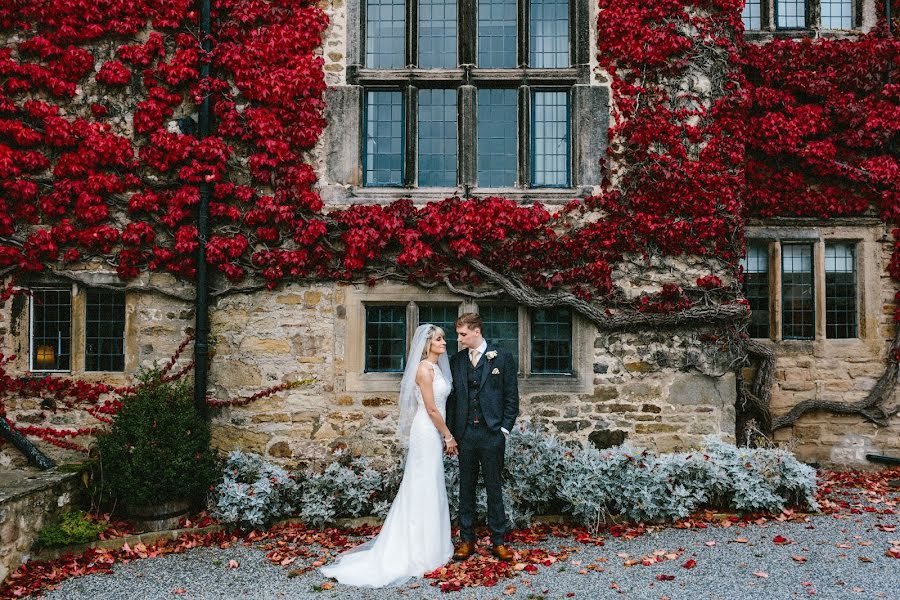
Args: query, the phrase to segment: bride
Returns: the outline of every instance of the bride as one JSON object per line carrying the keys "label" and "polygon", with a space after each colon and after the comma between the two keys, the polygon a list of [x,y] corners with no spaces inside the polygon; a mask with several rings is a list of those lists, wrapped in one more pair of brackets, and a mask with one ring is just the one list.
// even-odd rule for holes
{"label": "bride", "polygon": [[340,555],[335,563],[321,568],[323,574],[347,585],[377,587],[402,585],[408,578],[421,576],[449,562],[453,551],[448,503],[444,477],[442,446],[448,454],[457,454],[457,444],[445,423],[446,400],[452,388],[452,380],[443,329],[426,323],[416,329],[400,387],[398,438],[408,449],[402,482],[381,530],[375,538]]}

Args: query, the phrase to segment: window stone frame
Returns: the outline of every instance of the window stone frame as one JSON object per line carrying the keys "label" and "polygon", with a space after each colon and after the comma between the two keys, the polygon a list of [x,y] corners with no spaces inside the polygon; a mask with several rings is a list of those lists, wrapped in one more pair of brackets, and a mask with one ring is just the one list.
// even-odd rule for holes
{"label": "window stone frame", "polygon": [[834,29],[822,29],[821,24],[821,7],[820,0],[806,0],[806,26],[799,28],[778,28],[777,23],[777,0],[760,0],[760,17],[762,25],[761,29],[755,30],[745,30],[745,36],[750,40],[767,39],[774,35],[781,37],[805,37],[814,32],[827,36],[837,36],[861,29],[864,24],[864,6],[867,0],[851,0],[851,15],[852,21],[850,30]]}
{"label": "window stone frame", "polygon": [[[349,393],[396,393],[403,373],[377,372],[365,372],[365,306],[373,304],[406,304],[407,324],[407,348],[415,329],[410,325],[418,323],[418,303],[459,304],[459,313],[477,311],[477,304],[471,299],[457,296],[442,286],[427,290],[421,290],[397,283],[382,283],[374,287],[351,285],[345,286],[346,330],[343,335],[345,341],[345,391]],[[535,393],[593,393],[593,349],[596,329],[573,311],[572,318],[572,375],[550,375],[530,374],[531,333],[530,312],[526,307],[518,306],[520,358],[518,368],[519,390],[521,395]],[[484,302],[498,304],[514,304],[494,299]]]}
{"label": "window stone frame", "polygon": [[[880,254],[885,232],[885,225],[876,219],[840,220],[828,225],[812,225],[808,221],[787,219],[778,223],[750,225],[745,232],[746,241],[765,242],[768,248],[769,274],[769,338],[753,338],[780,348],[811,352],[819,343],[851,350],[856,347],[861,351],[878,340],[881,272],[885,269]],[[804,242],[813,244],[813,274],[815,317],[814,339],[782,339],[782,305],[781,286],[782,280],[781,245],[792,242]],[[853,338],[826,338],[825,245],[833,242],[845,242],[854,244],[856,256],[856,292],[857,336]]]}
{"label": "window stone frame", "polygon": [[[519,1],[518,69],[484,69],[475,67],[476,15],[477,0],[459,0],[458,31],[470,34],[458,36],[459,69],[371,69],[364,67],[365,0],[348,0],[347,7],[346,85],[331,87],[325,93],[327,123],[341,123],[340,127],[327,127],[322,137],[324,154],[323,200],[330,204],[348,204],[359,198],[378,203],[386,203],[409,196],[412,191],[423,201],[437,200],[456,195],[462,197],[497,195],[520,201],[538,201],[550,204],[564,204],[573,198],[592,195],[601,181],[600,159],[607,151],[610,101],[608,86],[590,85],[590,0],[570,0],[570,48],[573,66],[561,69],[535,69],[527,66],[528,50],[523,34],[528,16],[528,2]],[[518,115],[521,131],[529,131],[529,136],[519,136],[517,186],[510,188],[476,188],[475,93],[479,86],[517,87],[520,97]],[[416,187],[416,92],[423,87],[458,88],[458,186],[445,188]],[[363,122],[365,90],[377,88],[399,90],[403,93],[406,113],[405,183],[398,187],[369,187],[363,185]],[[565,89],[570,91],[570,186],[565,188],[528,188],[530,159],[531,89]],[[407,3],[407,63],[415,54],[416,2]]]}
{"label": "window stone frame", "polygon": [[[68,370],[32,370],[33,349],[32,326],[33,299],[29,296],[18,311],[14,306],[10,331],[12,344],[19,349],[13,365],[17,371],[33,373],[38,377],[57,374],[80,377],[88,381],[101,380],[117,385],[127,383],[129,376],[138,369],[138,341],[135,333],[135,314],[140,294],[129,290],[115,273],[101,272],[84,272],[79,275],[85,281],[76,282],[48,275],[35,275],[21,282],[20,287],[28,289],[71,289],[71,313],[70,364]],[[86,371],[86,316],[87,290],[94,287],[114,287],[124,292],[125,310],[124,339],[124,367],[122,371]]]}

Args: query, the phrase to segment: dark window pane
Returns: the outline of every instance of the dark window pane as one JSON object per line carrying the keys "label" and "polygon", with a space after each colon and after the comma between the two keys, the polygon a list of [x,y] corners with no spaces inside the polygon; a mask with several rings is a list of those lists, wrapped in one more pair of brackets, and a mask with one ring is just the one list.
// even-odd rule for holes
{"label": "dark window pane", "polygon": [[534,92],[533,129],[532,185],[536,187],[567,187],[569,183],[569,122],[568,93],[563,91],[550,91],[546,92]]}
{"label": "dark window pane", "polygon": [[853,244],[847,243],[826,244],[825,251],[825,282],[826,304],[826,338],[836,339],[857,337],[856,282],[855,261],[855,249]]}
{"label": "dark window pane", "polygon": [[368,0],[366,7],[366,66],[372,68],[401,68],[405,66],[405,0]]}
{"label": "dark window pane", "polygon": [[124,371],[125,294],[121,292],[101,290],[89,290],[87,294],[85,330],[85,371]]}
{"label": "dark window pane", "polygon": [[484,323],[483,337],[490,343],[503,350],[510,352],[515,358],[518,364],[519,357],[518,352],[518,310],[517,306],[489,305],[478,308]]}
{"label": "dark window pane", "polygon": [[776,0],[776,24],[777,28],[792,29],[806,27],[806,0]]}
{"label": "dark window pane", "polygon": [[418,182],[420,186],[454,187],[457,181],[457,91],[452,89],[422,89],[419,93],[418,167]]}
{"label": "dark window pane", "polygon": [[477,97],[477,178],[479,187],[511,187],[516,183],[517,140],[516,136],[517,126],[517,91],[510,89],[479,89]]}
{"label": "dark window pane", "polygon": [[403,179],[403,99],[400,91],[368,91],[366,95],[366,152],[365,185],[379,186],[402,185]]}
{"label": "dark window pane", "polygon": [[821,27],[824,29],[836,29],[847,30],[852,29],[852,0],[820,0]]}
{"label": "dark window pane", "polygon": [[482,68],[505,68],[516,67],[517,15],[517,0],[480,0],[478,4],[478,66]]}
{"label": "dark window pane", "polygon": [[459,351],[455,326],[455,322],[458,315],[458,306],[454,304],[425,304],[419,306],[419,324],[431,323],[440,327],[444,330],[447,343],[447,351],[449,357]]}
{"label": "dark window pane", "polygon": [[419,0],[419,61],[418,66],[422,68],[457,68],[457,5],[456,0]]}
{"label": "dark window pane", "polygon": [[782,291],[783,309],[782,313],[783,323],[782,338],[787,339],[813,339],[815,334],[814,290],[812,264],[812,246],[807,244],[783,244],[782,249]]}
{"label": "dark window pane", "polygon": [[742,13],[742,19],[745,30],[759,30],[762,28],[761,15],[761,0],[746,0]]}
{"label": "dark window pane", "polygon": [[69,370],[71,366],[71,291],[67,289],[51,290],[39,289],[32,292],[31,363],[31,371],[49,370]]}
{"label": "dark window pane", "polygon": [[537,311],[533,314],[531,335],[532,349],[532,373],[541,374],[572,374],[572,318],[571,311],[564,309],[546,309]]}
{"label": "dark window pane", "polygon": [[768,261],[768,249],[767,244],[758,242],[749,242],[747,246],[747,255],[741,262],[744,274],[744,295],[750,305],[751,314],[748,329],[748,335],[752,338],[768,338],[770,318],[769,311],[769,284]]}
{"label": "dark window pane", "polygon": [[569,5],[568,0],[533,0],[531,5],[530,18],[530,66],[537,68],[564,68],[570,66],[569,49]]}
{"label": "dark window pane", "polygon": [[395,372],[402,371],[405,367],[406,341],[406,306],[398,305],[392,306],[366,306],[366,347],[365,372]]}

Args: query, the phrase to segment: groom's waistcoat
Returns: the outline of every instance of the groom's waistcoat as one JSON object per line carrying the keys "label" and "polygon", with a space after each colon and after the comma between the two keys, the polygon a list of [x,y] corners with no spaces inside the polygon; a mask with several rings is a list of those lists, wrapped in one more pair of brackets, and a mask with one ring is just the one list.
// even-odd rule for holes
{"label": "groom's waistcoat", "polygon": [[468,408],[467,423],[471,424],[477,422],[484,423],[484,418],[481,408],[479,396],[483,371],[486,367],[486,362],[483,358],[479,363],[477,367],[473,367],[470,361],[466,359],[466,380],[468,400]]}

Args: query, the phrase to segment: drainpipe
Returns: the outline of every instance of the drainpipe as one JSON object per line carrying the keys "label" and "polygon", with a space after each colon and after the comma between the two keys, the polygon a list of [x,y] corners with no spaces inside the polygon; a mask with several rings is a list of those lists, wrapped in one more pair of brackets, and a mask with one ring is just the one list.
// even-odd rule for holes
{"label": "drainpipe", "polygon": [[[199,245],[197,253],[195,306],[194,381],[194,405],[199,414],[206,417],[208,413],[206,399],[209,352],[209,313],[208,300],[209,294],[207,272],[206,245],[209,234],[209,208],[210,184],[204,180],[199,187],[200,199],[197,224]],[[201,61],[200,70],[201,83],[208,80],[210,68],[207,58],[211,48],[210,0],[201,0],[200,21],[201,46],[205,56]],[[197,138],[201,140],[209,135],[210,124],[209,113],[210,107],[208,90],[199,109]]]}

